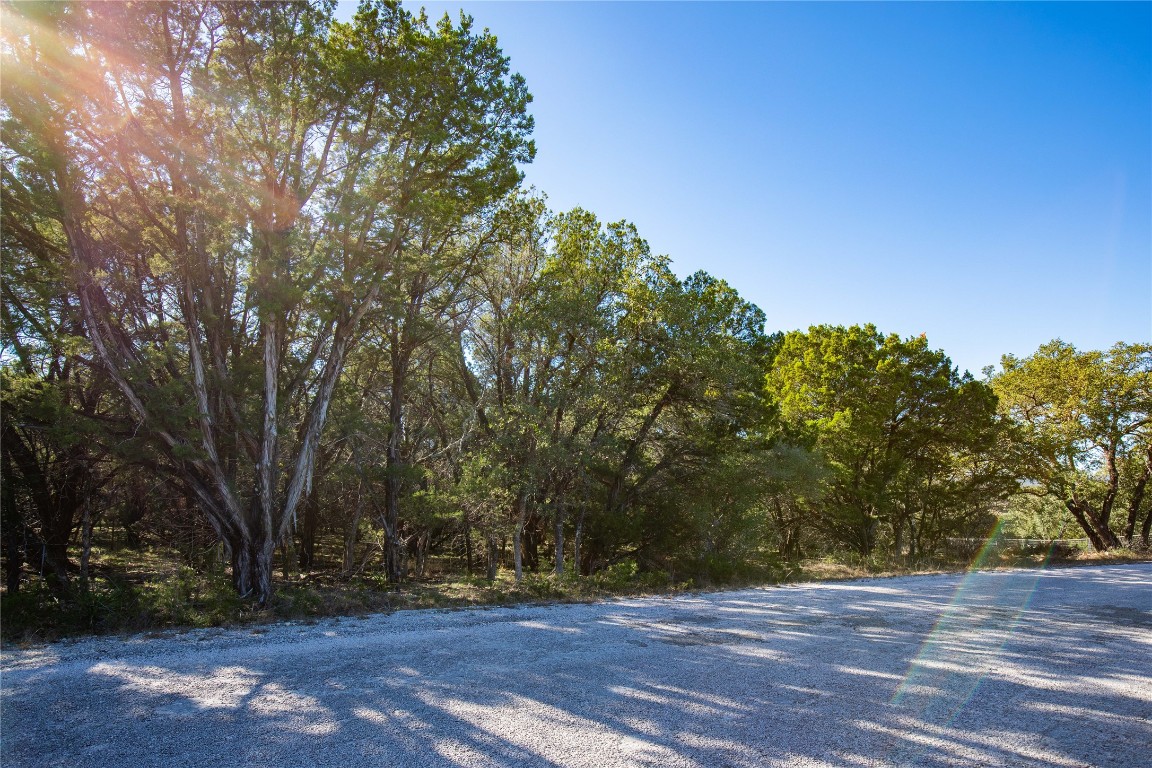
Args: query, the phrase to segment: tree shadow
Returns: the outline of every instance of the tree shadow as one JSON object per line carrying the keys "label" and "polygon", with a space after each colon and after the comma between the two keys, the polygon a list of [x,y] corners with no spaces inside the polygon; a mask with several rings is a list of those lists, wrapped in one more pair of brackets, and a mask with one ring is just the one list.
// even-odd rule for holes
{"label": "tree shadow", "polygon": [[[610,603],[389,617],[270,635],[195,655],[181,654],[179,645],[145,663],[105,660],[68,670],[14,668],[4,683],[4,765],[245,765],[564,766],[975,765],[1132,766],[1152,737],[1152,647],[1149,640],[1150,568],[1074,577],[1108,589],[1087,609],[1063,603],[1068,578],[1052,580],[1054,572],[977,574],[933,581],[909,579]],[[46,721],[35,712],[58,712],[45,726],[21,726]]]}

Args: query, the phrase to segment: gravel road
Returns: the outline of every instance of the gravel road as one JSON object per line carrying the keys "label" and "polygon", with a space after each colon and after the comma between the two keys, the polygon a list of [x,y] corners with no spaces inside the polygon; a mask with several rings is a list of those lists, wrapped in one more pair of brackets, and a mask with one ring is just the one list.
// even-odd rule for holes
{"label": "gravel road", "polygon": [[850,581],[582,605],[408,612],[303,624],[87,640],[30,649],[4,648],[0,673],[0,758],[6,768],[29,766],[595,766],[1124,766],[1152,765],[1152,564],[1142,564]]}

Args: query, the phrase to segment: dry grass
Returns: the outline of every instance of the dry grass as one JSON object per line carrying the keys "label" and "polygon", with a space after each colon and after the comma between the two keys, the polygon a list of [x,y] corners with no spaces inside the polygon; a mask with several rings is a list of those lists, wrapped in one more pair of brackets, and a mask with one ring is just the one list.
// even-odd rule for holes
{"label": "dry grass", "polygon": [[781,564],[759,576],[713,584],[673,583],[662,574],[638,573],[634,563],[623,563],[588,578],[528,573],[518,584],[509,570],[501,570],[494,582],[453,572],[454,562],[435,562],[426,579],[390,586],[379,573],[343,577],[332,567],[307,573],[278,573],[277,591],[271,606],[259,610],[237,598],[218,558],[191,568],[186,554],[160,548],[137,551],[95,549],[92,558],[92,579],[66,600],[51,594],[40,581],[29,580],[19,594],[2,596],[3,636],[9,642],[38,643],[75,635],[139,633],[179,627],[230,626],[420,609],[445,609],[547,602],[584,602],[619,595],[668,595],[704,587],[711,589],[760,586],[766,583],[828,581],[955,572],[975,568],[1062,567],[1151,561],[1152,551],[1145,549],[1106,552],[984,552],[969,562],[940,562],[913,566],[877,559],[852,561],[828,558]]}

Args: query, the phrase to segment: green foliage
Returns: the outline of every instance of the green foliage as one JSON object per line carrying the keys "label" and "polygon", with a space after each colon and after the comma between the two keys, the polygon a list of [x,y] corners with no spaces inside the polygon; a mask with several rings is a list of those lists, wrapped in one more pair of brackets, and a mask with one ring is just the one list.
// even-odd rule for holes
{"label": "green foliage", "polygon": [[769,546],[785,560],[799,560],[805,552],[818,553],[822,551],[823,538],[819,523],[812,511],[819,506],[825,496],[832,473],[819,451],[785,443],[778,443],[760,459],[758,478],[754,481],[761,491],[761,507],[765,516],[764,537]]}
{"label": "green foliage", "polygon": [[[32,375],[42,350],[56,350],[82,330],[92,344],[84,362],[98,367],[121,401],[111,415],[144,446],[140,459],[168,474],[224,535],[237,566],[232,574],[238,591],[266,604],[271,595],[270,551],[285,539],[312,480],[329,409],[349,354],[373,320],[390,316],[418,282],[461,281],[469,264],[443,258],[431,243],[457,243],[462,230],[520,182],[519,164],[532,160],[530,96],[491,34],[446,18],[434,25],[393,2],[364,2],[348,24],[333,20],[334,3],[72,4],[52,9],[32,4],[5,9],[14,34],[4,36],[4,251],[13,245],[15,288],[5,288],[5,322],[17,330],[3,340]],[[391,552],[397,546],[394,493],[388,494]],[[402,482],[394,450],[389,465],[390,489]]]}
{"label": "green foliage", "polygon": [[1006,502],[1004,509],[1000,512],[1001,534],[1007,538],[1036,539],[1045,540],[1069,538],[1078,538],[1081,534],[1081,530],[1074,519],[1062,503],[1056,498],[1023,493],[1014,496]]}
{"label": "green foliage", "polygon": [[635,560],[627,559],[609,566],[598,572],[592,578],[592,582],[598,589],[606,591],[622,591],[632,584],[638,573],[638,567]]}
{"label": "green foliage", "polygon": [[3,595],[4,636],[11,639],[42,640],[80,633],[135,632],[167,627],[211,627],[235,623],[245,616],[244,606],[224,575],[208,575],[186,566],[179,566],[172,572],[161,574],[141,584],[120,577],[100,578],[64,597],[55,594],[42,583],[35,582],[18,592]]}
{"label": "green foliage", "polygon": [[[333,2],[186,4],[23,4],[6,6],[2,123],[2,472],[5,605],[19,624],[100,628],[216,624],[252,614],[225,585],[279,616],[314,616],[332,610],[536,599],[581,599],[598,594],[781,578],[811,556],[836,555],[863,570],[932,561],[957,539],[982,537],[1000,512],[1006,530],[1044,537],[1075,519],[1104,547],[1148,532],[1150,354],[1147,344],[1086,353],[1056,341],[1024,360],[1009,358],[990,385],[962,374],[923,338],[885,336],[869,325],[768,334],[763,313],[723,280],[700,271],[681,280],[628,221],[605,222],[583,208],[554,214],[542,194],[519,188],[521,165],[533,159],[531,96],[490,33],[463,16],[431,20],[394,2],[364,1],[350,21],[336,22]],[[114,578],[105,568],[132,570],[100,550],[87,577],[75,578],[94,530],[123,527],[135,564],[163,579]],[[184,552],[181,566],[154,563],[137,527],[154,543]],[[229,563],[206,563],[194,556],[214,530]],[[272,599],[272,552],[282,558],[283,594]],[[21,585],[33,559],[47,581]],[[1021,478],[1035,499],[1007,497]]]}
{"label": "green foliage", "polygon": [[937,548],[945,536],[962,534],[994,502],[1012,490],[1011,470],[990,458],[995,446],[1004,439],[1005,425],[996,415],[996,398],[988,386],[956,371],[944,353],[930,349],[924,337],[902,339],[895,335],[883,336],[871,325],[847,327],[818,326],[786,336],[767,376],[767,388],[779,406],[786,441],[818,451],[829,472],[821,500],[808,506],[838,542],[867,557],[879,544],[914,558]]}
{"label": "green foliage", "polygon": [[142,609],[148,613],[150,624],[162,626],[191,626],[195,627],[218,626],[236,621],[242,613],[243,604],[224,575],[206,575],[186,566],[181,566],[174,575],[142,591],[141,597]]}
{"label": "green foliage", "polygon": [[563,581],[551,574],[544,575],[540,574],[527,574],[516,587],[519,591],[535,599],[556,599],[566,597],[569,591]]}
{"label": "green foliage", "polygon": [[[1002,370],[992,381],[1005,413],[1019,426],[1016,453],[1029,492],[1050,496],[1064,505],[1098,551],[1120,546],[1122,536],[1131,543],[1144,503],[1144,489],[1152,473],[1152,345],[1119,343],[1108,351],[1078,351],[1071,345],[1058,340],[1043,345],[1029,358],[1003,357]],[[1113,510],[1127,506],[1127,517],[1115,521]],[[1148,534],[1149,511],[1142,532],[1146,542]]]}

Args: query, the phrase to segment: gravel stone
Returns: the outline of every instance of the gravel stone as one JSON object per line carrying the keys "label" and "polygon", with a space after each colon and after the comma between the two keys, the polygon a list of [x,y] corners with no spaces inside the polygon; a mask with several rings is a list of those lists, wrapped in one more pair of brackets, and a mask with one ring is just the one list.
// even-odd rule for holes
{"label": "gravel stone", "polygon": [[355,621],[281,624],[258,628],[153,633],[3,650],[0,666],[0,759],[5,767],[340,766],[382,765],[444,768],[492,766],[689,766],[700,768],[779,766],[1036,766],[1122,768],[1152,764],[1152,564],[1039,570],[1008,570],[814,584],[587,604],[442,611],[403,611]]}

